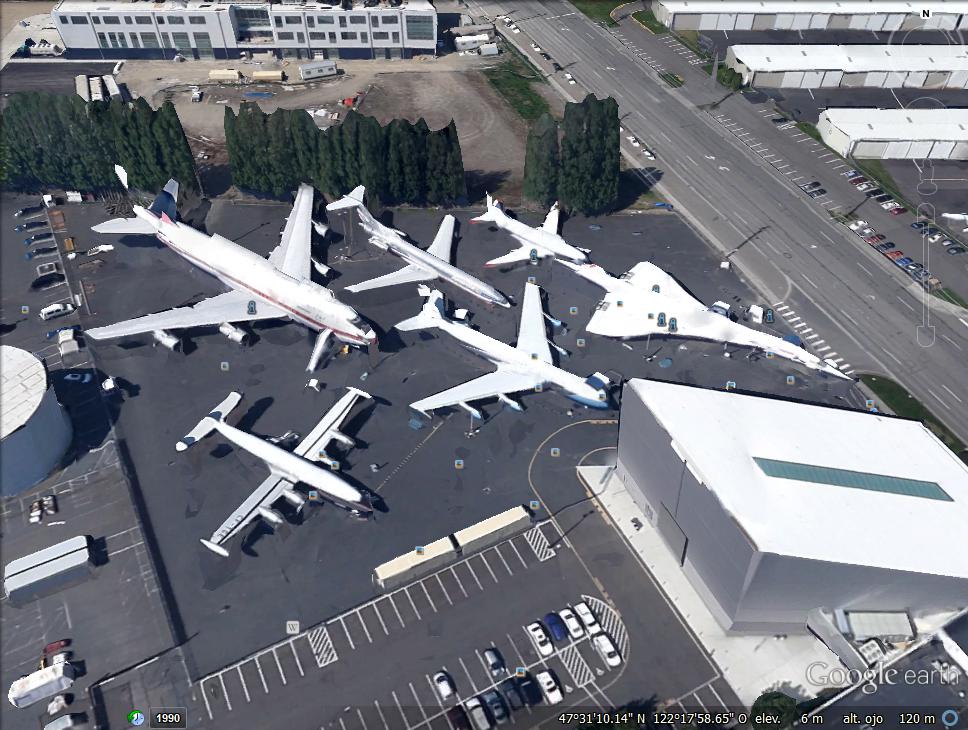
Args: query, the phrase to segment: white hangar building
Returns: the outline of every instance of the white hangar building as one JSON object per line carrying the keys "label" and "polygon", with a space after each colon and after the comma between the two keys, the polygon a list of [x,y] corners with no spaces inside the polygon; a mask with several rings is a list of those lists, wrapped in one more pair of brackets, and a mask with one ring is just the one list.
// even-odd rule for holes
{"label": "white hangar building", "polygon": [[0,481],[3,496],[17,494],[46,478],[59,463],[72,441],[73,433],[70,419],[58,401],[48,379],[45,365],[29,352],[10,346],[0,345],[0,374],[2,381],[0,392]]}
{"label": "white hangar building", "polygon": [[678,561],[688,579],[725,630],[756,633],[805,632],[807,613],[818,607],[856,611],[910,611],[913,616],[962,608],[968,601],[968,467],[919,422],[890,416],[635,378],[623,389],[616,473]]}
{"label": "white hangar building", "polygon": [[949,30],[968,28],[968,2],[961,0],[916,1],[886,0],[875,2],[868,0],[653,0],[652,9],[657,20],[676,30],[828,30],[846,29],[880,31]]}
{"label": "white hangar building", "polygon": [[825,144],[842,156],[860,159],[939,159],[968,160],[968,109],[898,109],[834,108],[824,110],[819,116],[817,128]]}
{"label": "white hangar building", "polygon": [[968,89],[968,45],[830,45],[742,44],[728,47],[725,64],[743,77],[744,84],[762,88],[848,88],[867,87],[890,88]]}

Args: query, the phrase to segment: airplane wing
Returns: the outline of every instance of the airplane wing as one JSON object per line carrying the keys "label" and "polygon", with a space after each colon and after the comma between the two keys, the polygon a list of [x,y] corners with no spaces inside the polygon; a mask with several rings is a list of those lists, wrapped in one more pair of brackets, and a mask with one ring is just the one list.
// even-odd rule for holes
{"label": "airplane wing", "polygon": [[323,417],[306,437],[296,447],[293,453],[313,461],[321,461],[325,456],[325,449],[334,438],[344,443],[352,443],[349,438],[339,431],[339,427],[359,398],[372,398],[369,394],[350,386],[347,391],[340,399]]}
{"label": "airplane wing", "polygon": [[345,288],[349,292],[355,293],[394,285],[432,280],[438,277],[436,273],[411,264],[397,271],[368,280]]}
{"label": "airplane wing", "polygon": [[205,546],[224,557],[228,557],[228,552],[221,546],[237,534],[248,525],[262,516],[263,510],[267,510],[282,496],[284,491],[293,487],[293,483],[274,473],[268,476],[244,501],[213,533],[208,541],[202,541]]}
{"label": "airplane wing", "polygon": [[104,234],[137,234],[152,235],[156,233],[156,229],[147,221],[137,218],[118,218],[109,220],[97,225],[93,226],[91,230],[97,233]]}
{"label": "airplane wing", "polygon": [[638,263],[629,270],[622,278],[631,283],[637,288],[646,291],[652,290],[654,286],[659,286],[659,291],[664,299],[672,300],[679,304],[688,304],[695,310],[706,310],[705,306],[690,294],[669,274],[651,262],[644,261]]}
{"label": "airplane wing", "polygon": [[444,261],[450,263],[451,251],[453,240],[455,224],[455,219],[453,215],[447,214],[442,221],[434,240],[427,252]]}
{"label": "airplane wing", "polygon": [[542,228],[544,231],[553,235],[557,235],[558,231],[560,209],[557,201],[549,211],[543,223]]}
{"label": "airplane wing", "polygon": [[521,309],[521,318],[516,349],[529,353],[533,359],[548,363],[552,362],[543,315],[539,287],[527,282]]}
{"label": "airplane wing", "polygon": [[248,293],[233,290],[201,301],[193,306],[175,308],[102,327],[86,330],[85,334],[97,339],[102,339],[139,334],[161,329],[180,329],[199,326],[216,325],[226,322],[253,321],[287,317],[287,312],[260,301],[254,301],[254,307],[250,307],[254,300]]}
{"label": "airplane wing", "polygon": [[313,188],[303,183],[299,188],[279,244],[267,258],[276,268],[297,279],[309,279],[311,275],[311,239]]}
{"label": "airplane wing", "polygon": [[[499,267],[524,262],[531,261],[531,250],[536,250],[533,246],[527,244],[504,255],[486,262],[484,266],[490,268]],[[537,253],[538,257],[550,255],[537,248]]]}
{"label": "airplane wing", "polygon": [[440,408],[527,390],[531,390],[543,385],[543,380],[531,375],[519,373],[503,369],[499,365],[498,370],[410,404],[413,409],[426,414],[430,411]]}

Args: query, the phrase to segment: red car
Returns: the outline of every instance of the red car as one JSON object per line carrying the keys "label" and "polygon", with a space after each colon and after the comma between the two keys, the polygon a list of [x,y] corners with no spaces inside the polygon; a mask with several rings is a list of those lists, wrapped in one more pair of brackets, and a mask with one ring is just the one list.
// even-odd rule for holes
{"label": "red car", "polygon": [[886,239],[886,236],[883,234],[876,234],[871,236],[866,237],[862,240],[872,245],[877,243]]}
{"label": "red car", "polygon": [[891,216],[896,216],[907,212],[907,209],[903,207],[899,207],[890,210],[889,212]]}
{"label": "red car", "polygon": [[861,176],[859,177],[853,178],[847,181],[854,185],[859,185],[869,181],[866,177]]}
{"label": "red car", "polygon": [[44,647],[44,655],[48,655],[62,650],[71,644],[71,639],[62,639],[50,643]]}
{"label": "red car", "polygon": [[895,260],[904,257],[904,252],[897,250],[888,251],[885,255],[890,259]]}

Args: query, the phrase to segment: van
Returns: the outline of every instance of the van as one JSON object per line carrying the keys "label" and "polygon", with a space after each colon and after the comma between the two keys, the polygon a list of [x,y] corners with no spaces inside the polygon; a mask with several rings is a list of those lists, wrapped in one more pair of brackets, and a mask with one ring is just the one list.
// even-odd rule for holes
{"label": "van", "polygon": [[43,730],[64,730],[84,724],[87,718],[82,714],[73,713],[61,716],[44,725]]}
{"label": "van", "polygon": [[69,303],[55,303],[42,308],[39,313],[40,318],[44,321],[72,313],[76,307]]}

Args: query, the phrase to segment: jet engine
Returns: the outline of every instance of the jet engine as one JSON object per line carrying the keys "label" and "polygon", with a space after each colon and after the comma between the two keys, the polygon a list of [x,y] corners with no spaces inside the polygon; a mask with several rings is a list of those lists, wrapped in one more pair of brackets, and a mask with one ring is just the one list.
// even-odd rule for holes
{"label": "jet engine", "polygon": [[153,330],[151,334],[155,341],[171,351],[176,351],[180,349],[181,343],[180,338],[165,330]]}
{"label": "jet engine", "polygon": [[249,336],[245,331],[238,327],[227,322],[220,324],[218,329],[220,333],[227,337],[230,340],[240,345],[244,345],[248,344]]}

